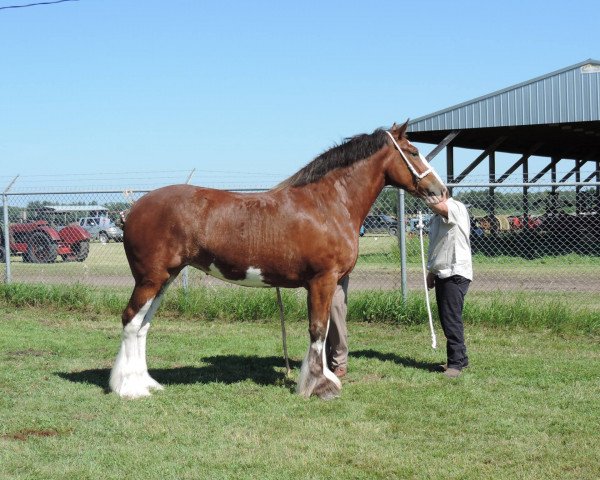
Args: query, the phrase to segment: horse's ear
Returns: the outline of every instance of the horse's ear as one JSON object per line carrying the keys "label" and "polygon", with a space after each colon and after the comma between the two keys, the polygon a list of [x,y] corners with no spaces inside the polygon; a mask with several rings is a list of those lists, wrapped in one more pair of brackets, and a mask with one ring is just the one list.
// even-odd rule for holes
{"label": "horse's ear", "polygon": [[404,137],[405,137],[405,133],[407,129],[409,120],[407,120],[403,125],[399,126],[395,123],[393,125],[390,130],[393,135],[397,138],[400,139]]}
{"label": "horse's ear", "polygon": [[405,123],[400,127],[399,126],[398,137],[401,138],[405,137],[405,136],[409,121],[409,119],[407,119]]}

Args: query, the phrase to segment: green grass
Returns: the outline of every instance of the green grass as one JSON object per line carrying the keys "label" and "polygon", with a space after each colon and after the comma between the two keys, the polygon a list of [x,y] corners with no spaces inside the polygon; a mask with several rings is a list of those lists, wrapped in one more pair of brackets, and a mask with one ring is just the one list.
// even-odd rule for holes
{"label": "green grass", "polygon": [[[488,269],[493,270],[509,268],[523,275],[538,275],[547,274],[552,275],[567,268],[576,268],[582,276],[593,274],[600,265],[600,257],[591,255],[584,255],[572,253],[563,255],[547,256],[531,259],[503,255],[489,256],[476,252],[473,256],[473,264],[477,272],[484,272]],[[400,269],[400,251],[397,237],[384,235],[367,235],[360,238],[359,256],[356,269]],[[409,233],[406,240],[407,267],[421,269],[421,254],[419,236]],[[428,242],[428,237],[425,237],[424,244],[425,255],[427,254]]]}
{"label": "green grass", "polygon": [[501,479],[595,479],[600,477],[598,419],[600,415],[598,368],[600,357],[597,337],[558,334],[545,329],[499,328],[467,322],[466,332],[472,366],[457,381],[449,381],[430,368],[444,360],[443,349],[430,350],[427,326],[350,321],[350,369],[340,398],[330,402],[303,399],[292,393],[299,365],[307,347],[306,321],[288,322],[288,344],[294,368],[291,380],[284,377],[278,321],[235,322],[174,319],[160,313],[149,334],[148,354],[150,371],[167,389],[139,401],[124,401],[104,391],[120,338],[120,322],[106,313],[11,305],[3,301],[0,314],[0,479],[245,479],[380,479],[388,478]]}
{"label": "green grass", "polygon": [[[503,292],[472,292],[466,296],[464,317],[466,321],[489,326],[517,326],[536,329],[544,328],[557,332],[567,332],[591,335],[600,335],[600,293],[578,292],[552,293],[532,292],[507,294]],[[168,290],[158,316],[192,318],[206,320],[250,321],[279,320],[279,314],[274,289],[232,288],[225,287],[215,288],[200,287],[191,289],[186,293],[182,289],[172,288]],[[119,317],[129,298],[130,292],[128,288],[93,288],[82,285],[35,285],[14,283],[8,285],[0,283],[0,305],[16,307],[32,307],[55,308],[84,314],[105,315]],[[350,292],[348,303],[348,318],[355,321],[386,322],[407,325],[426,323],[427,315],[425,300],[422,293],[410,293],[405,304],[399,291],[368,290]],[[285,316],[289,322],[307,319],[306,293],[304,289],[291,290],[283,289],[282,294]],[[433,314],[437,319],[435,299],[431,298]]]}
{"label": "green grass", "polygon": [[[11,268],[14,281],[37,282],[44,281],[69,283],[76,279],[86,283],[93,283],[99,278],[104,279],[103,284],[109,284],[111,278],[117,283],[125,284],[132,280],[122,243],[113,243],[103,244],[95,242],[90,244],[90,254],[84,262],[64,262],[60,259],[51,264],[40,264],[24,263],[20,257],[11,257]],[[474,270],[481,279],[489,272],[506,272],[520,281],[532,276],[558,277],[566,270],[576,271],[579,277],[584,278],[595,276],[597,270],[600,266],[600,257],[572,254],[557,256],[549,256],[527,260],[522,258],[505,256],[490,257],[476,253],[473,257]],[[377,235],[370,234],[360,238],[359,255],[354,273],[375,271],[383,272],[400,270],[400,250],[397,238],[387,234]],[[407,267],[411,274],[421,270],[421,258],[419,237],[410,233],[406,239]],[[190,284],[199,284],[204,274],[192,267],[189,271]],[[424,248],[427,249],[427,236]]]}
{"label": "green grass", "polygon": [[[518,326],[535,329],[546,328],[555,332],[567,332],[592,335],[600,335],[600,293],[578,292],[551,293],[535,292],[505,294],[504,292],[472,292],[467,295],[464,316],[466,321],[489,326]],[[208,320],[250,321],[279,320],[279,314],[274,289],[227,288],[192,288],[187,293],[175,287],[168,290],[158,316]],[[19,308],[28,307],[56,308],[67,311],[119,317],[127,302],[131,292],[129,288],[93,288],[82,285],[0,284],[0,305]],[[426,305],[422,293],[410,293],[405,304],[400,291],[367,290],[350,292],[348,307],[348,318],[355,321],[384,322],[407,325],[421,324],[427,317]],[[289,319],[307,319],[305,289],[290,290],[282,289],[285,317]],[[437,317],[435,302],[432,297],[433,316]]]}
{"label": "green grass", "polygon": [[130,270],[127,261],[122,243],[117,243],[111,242],[103,244],[94,241],[90,245],[90,251],[87,259],[83,262],[63,262],[59,257],[54,264],[36,264],[23,262],[22,256],[11,256],[11,269],[16,279],[20,276],[34,275],[46,277],[63,277],[67,276],[88,277],[96,275],[125,276],[130,276]]}

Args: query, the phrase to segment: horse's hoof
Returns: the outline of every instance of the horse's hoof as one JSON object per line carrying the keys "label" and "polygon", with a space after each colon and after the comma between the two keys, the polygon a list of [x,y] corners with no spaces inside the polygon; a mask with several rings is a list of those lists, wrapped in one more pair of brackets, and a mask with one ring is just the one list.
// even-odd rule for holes
{"label": "horse's hoof", "polygon": [[323,400],[330,400],[340,396],[342,385],[339,379],[332,375],[330,376],[322,375],[317,378],[310,378],[306,381],[299,383],[297,392],[305,398],[309,398],[313,395],[318,397]]}
{"label": "horse's hoof", "polygon": [[151,375],[146,375],[144,380],[146,385],[149,390],[158,390],[156,391],[164,390],[164,387],[150,376]]}
{"label": "horse's hoof", "polygon": [[126,387],[114,392],[122,398],[132,400],[145,397],[152,396],[148,388],[128,388]]}
{"label": "horse's hoof", "polygon": [[140,374],[132,374],[124,376],[117,375],[111,378],[109,383],[111,390],[122,398],[133,399],[151,396],[150,389],[162,389],[162,386],[148,375]]}
{"label": "horse's hoof", "polygon": [[318,396],[322,400],[331,400],[340,396],[341,392],[341,385],[339,382],[337,383],[326,378],[323,378],[321,382],[314,388],[312,394]]}

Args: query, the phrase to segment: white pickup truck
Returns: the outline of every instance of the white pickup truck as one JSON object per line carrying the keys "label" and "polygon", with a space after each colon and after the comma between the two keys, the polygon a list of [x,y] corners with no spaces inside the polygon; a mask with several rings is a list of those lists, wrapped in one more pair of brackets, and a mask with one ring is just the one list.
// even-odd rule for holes
{"label": "white pickup truck", "polygon": [[118,242],[123,242],[123,233],[122,229],[115,225],[108,217],[101,216],[99,217],[84,217],[79,219],[79,225],[87,231],[93,239],[100,241],[102,243],[106,243],[111,240]]}

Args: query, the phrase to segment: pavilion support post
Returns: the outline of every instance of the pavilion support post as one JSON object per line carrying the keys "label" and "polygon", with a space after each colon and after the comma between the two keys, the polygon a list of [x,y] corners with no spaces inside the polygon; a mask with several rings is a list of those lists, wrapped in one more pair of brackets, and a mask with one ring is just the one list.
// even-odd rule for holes
{"label": "pavilion support post", "polygon": [[551,173],[553,180],[551,181],[556,182],[556,164],[560,161],[560,157],[552,157],[550,163],[541,170],[531,179],[530,183],[535,183],[539,180],[545,175],[549,172],[554,169],[554,174]]}
{"label": "pavilion support post", "polygon": [[[495,153],[493,150],[489,155],[489,163],[488,161],[489,169],[489,183],[495,183],[496,179],[496,164]],[[495,198],[495,187],[489,187],[488,191],[489,197],[489,208],[488,212],[490,216],[494,216],[495,214],[496,203]]]}
{"label": "pavilion support post", "polygon": [[[528,187],[524,186],[522,191],[523,195],[522,199],[523,205],[523,220],[524,226],[528,226],[529,212],[529,206]],[[526,184],[529,182],[529,158],[525,158],[523,164],[522,174],[523,183]]]}
{"label": "pavilion support post", "polygon": [[[453,146],[449,145],[446,148],[446,163],[447,179],[447,183],[454,183],[454,150]],[[452,196],[452,187],[449,187],[449,195]]]}
{"label": "pavilion support post", "polygon": [[452,131],[426,156],[426,160],[429,162],[442,150],[451,143],[454,138],[461,132],[459,131]]}
{"label": "pavilion support post", "polygon": [[[560,160],[560,158],[556,157],[552,157],[550,166],[551,168],[551,182],[555,184],[557,181],[557,164]],[[552,186],[552,193],[555,194],[556,192],[557,187],[556,186]]]}
{"label": "pavilion support post", "polygon": [[[580,214],[582,210],[581,193],[581,186],[577,186],[575,189],[575,213]],[[575,162],[575,179],[577,183],[581,183],[581,167],[584,162],[578,159]]]}
{"label": "pavilion support post", "polygon": [[463,170],[454,180],[458,184],[481,163],[486,157],[490,157],[491,153],[495,152],[497,149],[508,137],[502,136],[498,138],[484,151]]}
{"label": "pavilion support post", "polygon": [[544,143],[538,142],[531,147],[527,152],[522,155],[520,159],[516,162],[508,169],[507,169],[505,173],[498,177],[496,183],[502,183],[512,175],[518,168],[522,167],[523,163],[539,149]]}
{"label": "pavilion support post", "polygon": [[[598,215],[600,215],[600,185],[597,185],[595,189],[595,209]],[[596,182],[600,184],[600,160],[597,160],[595,163],[596,166],[595,171]]]}
{"label": "pavilion support post", "polygon": [[558,199],[558,193],[556,184],[557,182],[557,165],[560,160],[560,157],[554,156],[551,159],[550,167],[551,181],[553,185],[551,188],[551,195],[548,210],[552,213],[557,213],[559,204]]}

